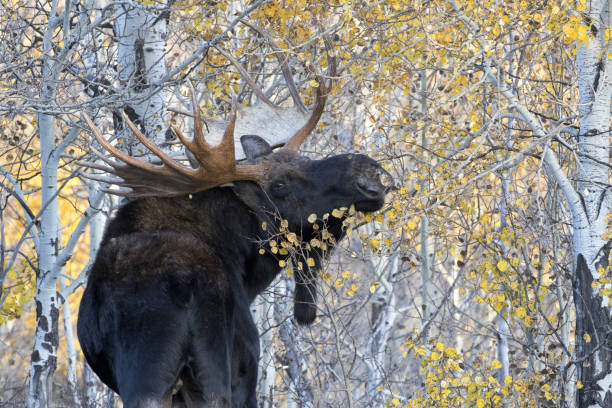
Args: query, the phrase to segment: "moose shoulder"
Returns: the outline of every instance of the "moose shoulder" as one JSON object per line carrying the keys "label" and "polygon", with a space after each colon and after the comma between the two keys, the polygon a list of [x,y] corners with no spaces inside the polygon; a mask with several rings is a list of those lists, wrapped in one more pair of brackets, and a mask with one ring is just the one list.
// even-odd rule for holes
{"label": "moose shoulder", "polygon": [[[194,168],[176,162],[154,145],[125,117],[125,122],[141,142],[161,160],[161,166],[142,162],[119,151],[107,142],[85,114],[86,120],[99,143],[121,162],[111,160],[99,154],[103,163],[83,163],[118,177],[104,180],[131,189],[132,200],[118,210],[108,225],[82,298],[78,320],[78,335],[86,360],[103,382],[120,395],[126,408],[145,407],[256,407],[256,389],[259,337],[248,307],[255,296],[263,291],[280,272],[279,261],[290,256],[268,252],[270,241],[283,229],[305,243],[320,237],[322,229],[308,221],[311,214],[323,215],[339,208],[352,206],[361,211],[375,211],[382,207],[387,189],[382,180],[387,174],[377,162],[361,154],[338,155],[321,160],[312,160],[297,153],[299,146],[314,128],[322,112],[329,89],[322,78],[318,78],[317,96],[311,116],[280,150],[273,151],[269,144],[258,136],[246,135],[240,138],[247,163],[237,163],[234,157],[235,107],[219,146],[209,146],[204,138],[198,103],[192,90],[194,126],[193,139],[188,141],[176,127],[175,132],[197,163]],[[294,317],[301,324],[310,324],[316,317],[316,274],[326,253],[299,243],[294,255],[304,268],[295,272]],[[343,237],[342,219],[330,217],[325,228],[335,243]]]}

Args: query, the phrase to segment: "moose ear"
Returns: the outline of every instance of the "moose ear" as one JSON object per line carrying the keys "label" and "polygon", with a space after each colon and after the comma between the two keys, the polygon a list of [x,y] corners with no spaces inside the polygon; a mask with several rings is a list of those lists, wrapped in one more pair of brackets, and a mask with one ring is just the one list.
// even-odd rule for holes
{"label": "moose ear", "polygon": [[269,143],[262,138],[256,135],[243,135],[240,139],[244,152],[246,157],[249,162],[253,162],[260,158],[269,154],[273,151]]}

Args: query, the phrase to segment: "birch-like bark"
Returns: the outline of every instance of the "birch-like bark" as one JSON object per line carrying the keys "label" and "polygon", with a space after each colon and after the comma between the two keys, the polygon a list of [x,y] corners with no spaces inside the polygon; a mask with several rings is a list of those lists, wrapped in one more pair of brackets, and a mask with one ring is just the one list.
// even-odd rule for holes
{"label": "birch-like bark", "polygon": [[[44,408],[52,405],[52,380],[56,367],[57,361],[59,308],[60,304],[56,290],[57,276],[53,271],[59,250],[60,227],[57,194],[57,184],[59,155],[55,140],[55,117],[40,112],[37,116],[40,140],[41,172],[41,207],[39,244],[36,249],[39,257],[39,273],[36,280],[36,328],[34,346],[31,357],[30,381],[26,403],[29,408]],[[40,96],[42,106],[50,106],[56,93],[57,66],[53,61],[53,34],[60,21],[49,21],[43,40],[42,85]],[[50,15],[54,17],[57,13],[58,0],[54,0],[51,5]]]}
{"label": "birch-like bark", "polygon": [[[168,9],[165,2],[159,2],[154,5],[146,6],[137,1],[128,0],[117,7],[117,17],[115,21],[115,30],[118,40],[118,50],[117,61],[119,69],[119,84],[121,88],[125,89],[126,103],[123,108],[132,121],[139,126],[149,138],[159,146],[165,142],[166,118],[166,109],[167,97],[164,89],[157,89],[157,85],[166,74],[166,66],[165,62],[167,17]],[[148,152],[130,132],[126,132],[127,149],[130,154]]]}
{"label": "birch-like bark", "polygon": [[[422,297],[422,324],[426,325],[434,311],[434,307],[431,290],[431,264],[433,253],[432,244],[429,235],[429,218],[426,213],[421,216],[420,232],[421,248],[420,255],[421,261]],[[420,112],[424,117],[427,113],[427,72],[424,68],[420,74],[420,91],[421,95]],[[427,128],[424,126],[421,133],[421,146],[425,156],[428,149],[429,141],[427,135]],[[424,192],[427,185],[427,180],[419,180],[420,192]],[[427,162],[427,158],[423,157],[423,162]]]}
{"label": "birch-like bark", "polygon": [[[585,362],[578,366],[578,377],[584,386],[577,393],[578,407],[612,407],[612,312],[609,305],[610,297],[600,294],[600,288],[591,284],[607,271],[611,243],[602,238],[610,225],[605,218],[611,211],[610,180],[610,103],[612,96],[612,64],[609,57],[612,47],[609,41],[604,40],[604,34],[612,23],[611,2],[600,0],[587,2],[587,14],[591,22],[591,39],[579,46],[577,56],[578,83],[581,120],[578,141],[580,157],[578,171],[578,193],[581,199],[580,207],[586,216],[580,220],[574,219],[574,263],[575,267],[574,298],[576,309],[576,358],[586,357]],[[584,339],[591,337],[589,343]]]}
{"label": "birch-like bark", "polygon": [[[507,319],[508,313],[508,309],[505,305],[498,313],[497,317],[498,323],[498,336],[497,359],[502,365],[498,370],[498,380],[500,384],[504,384],[506,376],[509,376],[509,369],[510,365],[508,343],[509,327]],[[500,204],[500,226],[501,230],[508,227],[507,222],[508,211],[507,207],[509,190],[509,179],[508,174],[505,170],[500,176],[501,180],[502,194]],[[508,249],[502,240],[501,244],[503,256],[507,257],[508,253]],[[510,130],[513,126],[509,126]]]}
{"label": "birch-like bark", "polygon": [[378,391],[378,387],[386,384],[385,373],[389,371],[385,359],[387,352],[388,342],[395,324],[395,320],[397,316],[396,299],[393,277],[398,273],[400,253],[398,246],[390,258],[373,257],[372,262],[378,262],[374,265],[376,278],[380,281],[380,286],[373,298],[372,328],[370,337],[366,348],[368,357],[365,361],[368,371],[368,380],[366,386],[366,392],[372,405],[379,404],[383,405],[386,397]]}
{"label": "birch-like bark", "polygon": [[[62,304],[62,314],[64,330],[64,340],[66,344],[68,363],[67,373],[68,391],[70,400],[72,404],[77,404],[79,400],[77,392],[77,353],[75,343],[75,335],[72,320],[72,311],[66,294],[62,294],[61,298]],[[64,273],[65,269],[61,267],[59,276],[60,291],[63,292],[66,288],[65,278],[61,277]]]}
{"label": "birch-like bark", "polygon": [[258,296],[255,301],[252,313],[260,335],[260,356],[258,368],[258,406],[264,408],[274,408],[274,393],[276,376],[275,359],[276,348],[274,341],[274,328],[277,324],[274,318],[274,306],[277,300],[275,294],[276,290],[280,287],[280,280],[278,277],[267,291]]}
{"label": "birch-like bark", "polygon": [[[37,251],[39,258],[39,274],[36,280],[37,289],[35,298],[36,306],[36,329],[34,347],[31,357],[30,380],[27,401],[28,408],[44,408],[52,405],[52,378],[56,368],[57,360],[59,311],[60,303],[56,292],[57,280],[57,275],[52,272],[54,268],[59,249],[59,216],[57,198],[57,178],[58,160],[55,142],[55,120],[51,115],[39,114],[38,119],[40,135],[41,168],[42,186],[42,201],[43,205],[47,204],[41,217],[41,227]],[[53,85],[45,85],[45,93],[52,89]]]}
{"label": "birch-like bark", "polygon": [[[288,375],[290,383],[290,387],[294,392],[286,397],[289,399],[293,399],[293,403],[302,408],[314,408],[314,402],[313,393],[309,383],[306,379],[307,365],[303,358],[304,353],[302,352],[297,334],[297,329],[291,319],[285,319],[285,311],[281,302],[276,302],[274,312],[276,321],[281,323],[279,329],[279,338],[285,350],[284,356],[286,371]],[[293,295],[289,277],[282,275],[280,286],[283,290],[281,291],[283,298],[292,299]]]}

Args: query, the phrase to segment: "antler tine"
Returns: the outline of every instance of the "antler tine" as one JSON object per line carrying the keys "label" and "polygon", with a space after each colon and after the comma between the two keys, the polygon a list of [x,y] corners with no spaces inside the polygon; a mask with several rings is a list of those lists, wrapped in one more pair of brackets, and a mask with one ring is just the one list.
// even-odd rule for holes
{"label": "antler tine", "polygon": [[[130,120],[125,112],[121,112],[125,122],[131,130],[144,146],[161,159],[163,163],[176,172],[188,177],[194,175],[194,171],[191,169],[175,161],[141,133],[131,120]],[[137,160],[140,168],[145,162]]]}
{"label": "antler tine", "polygon": [[329,40],[326,35],[322,35],[328,58],[328,75],[330,78],[330,86],[326,85],[325,78],[317,72],[316,68],[312,67],[318,85],[316,93],[315,105],[311,115],[305,125],[296,132],[285,144],[284,149],[297,151],[306,138],[315,128],[322,115],[327,99],[328,94],[331,91],[333,78],[336,78],[336,59]]}
{"label": "antler tine", "polygon": [[297,151],[307,137],[315,128],[323,112],[327,97],[327,91],[324,87],[323,83],[318,81],[319,85],[316,92],[316,102],[311,115],[305,125],[301,128],[287,141],[283,147],[283,149],[294,151]]}
{"label": "antler tine", "polygon": [[80,166],[86,167],[102,171],[108,173],[112,174],[114,172],[114,168],[112,167],[106,166],[98,163],[86,161],[79,161],[76,163]]}
{"label": "antler tine", "polygon": [[109,184],[121,184],[121,180],[116,178],[109,177],[101,175],[91,174],[80,172],[79,174],[83,177],[87,179],[96,181]]}
{"label": "antler tine", "polygon": [[269,105],[275,107],[275,106],[264,93],[262,90],[248,73],[248,72],[233,56],[217,46],[214,46],[214,48],[229,60],[239,71],[242,77],[249,86],[257,96],[260,100]]}
{"label": "antler tine", "polygon": [[[146,170],[154,172],[158,167],[141,161],[118,150],[112,145],[104,138],[99,130],[93,122],[85,112],[82,112],[82,115],[96,139],[109,153],[118,159],[127,164],[132,166],[145,168]],[[112,166],[115,168],[118,166],[114,165]],[[108,161],[105,162],[109,163]]]}
{"label": "antler tine", "polygon": [[230,120],[220,143],[217,147],[225,154],[227,158],[233,162],[235,162],[235,148],[234,133],[238,107],[236,97],[232,91],[232,102],[230,114]]}
{"label": "antler tine", "polygon": [[289,67],[287,63],[289,56],[274,40],[268,32],[262,28],[248,21],[241,21],[241,22],[259,33],[271,46],[275,53],[288,88],[295,105],[304,113],[308,113],[308,110],[300,96],[294,81]]}
{"label": "antler tine", "polygon": [[187,81],[190,89],[192,103],[194,124],[194,133],[193,137],[194,143],[187,142],[186,145],[190,151],[195,154],[195,150],[205,149],[208,145],[204,137],[203,132],[203,128],[201,115],[200,108],[196,92],[193,85],[191,81]]}

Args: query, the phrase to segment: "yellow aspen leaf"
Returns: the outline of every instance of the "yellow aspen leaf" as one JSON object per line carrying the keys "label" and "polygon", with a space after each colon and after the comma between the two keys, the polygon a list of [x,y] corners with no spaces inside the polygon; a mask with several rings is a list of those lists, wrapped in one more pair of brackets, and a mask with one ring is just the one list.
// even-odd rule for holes
{"label": "yellow aspen leaf", "polygon": [[591,336],[587,333],[586,332],[583,336],[583,338],[586,343],[590,343],[591,341]]}
{"label": "yellow aspen leaf", "polygon": [[344,209],[336,209],[332,210],[331,215],[336,218],[341,218],[344,214],[346,210],[346,208]]}
{"label": "yellow aspen leaf", "polygon": [[576,384],[576,388],[578,389],[582,389],[583,388],[583,384],[579,379]]}
{"label": "yellow aspen leaf", "polygon": [[291,267],[287,267],[289,268],[286,268],[285,273],[286,271],[287,276],[293,276],[294,273],[292,268]]}
{"label": "yellow aspen leaf", "polygon": [[347,278],[350,276],[350,271],[346,270],[347,271],[342,272],[342,278],[346,279]]}
{"label": "yellow aspen leaf", "polygon": [[497,263],[497,267],[500,271],[504,272],[507,268],[508,266],[508,262],[504,259],[500,259]]}
{"label": "yellow aspen leaf", "polygon": [[341,287],[345,284],[344,283],[341,279],[337,279],[335,283],[335,286],[337,287]]}
{"label": "yellow aspen leaf", "polygon": [[575,41],[577,38],[577,32],[573,23],[568,23],[563,26],[563,31],[569,41],[570,42]]}
{"label": "yellow aspen leaf", "polygon": [[589,27],[583,25],[579,25],[577,28],[576,33],[577,31],[577,40],[580,42],[586,42],[588,39],[588,33],[587,35],[588,29]]}
{"label": "yellow aspen leaf", "polygon": [[504,307],[505,305],[505,303],[499,302],[495,302],[493,305],[494,310],[499,313]]}
{"label": "yellow aspen leaf", "polygon": [[501,362],[495,359],[495,360],[492,361],[490,367],[493,369],[498,369],[502,368],[502,366]]}
{"label": "yellow aspen leaf", "polygon": [[306,262],[309,267],[313,267],[315,266],[315,262],[313,258],[311,257],[310,257],[306,259]]}
{"label": "yellow aspen leaf", "polygon": [[369,242],[370,248],[374,251],[378,251],[380,247],[380,240],[375,238],[373,238],[369,240]]}
{"label": "yellow aspen leaf", "polygon": [[313,213],[308,216],[307,220],[309,223],[313,223],[315,222],[317,218],[316,214]]}
{"label": "yellow aspen leaf", "polygon": [[478,399],[476,402],[476,406],[479,408],[483,408],[485,405],[485,401],[482,399]]}
{"label": "yellow aspen leaf", "polygon": [[380,282],[374,282],[370,287],[369,289],[372,294],[373,294],[380,285]]}
{"label": "yellow aspen leaf", "polygon": [[526,315],[526,309],[523,307],[519,307],[515,309],[515,314],[518,318],[523,319]]}
{"label": "yellow aspen leaf", "polygon": [[504,383],[507,384],[511,384],[513,381],[513,377],[511,376],[506,376],[504,380]]}
{"label": "yellow aspen leaf", "polygon": [[412,230],[416,229],[417,225],[416,221],[413,219],[409,221],[408,220],[407,227],[411,230]]}

